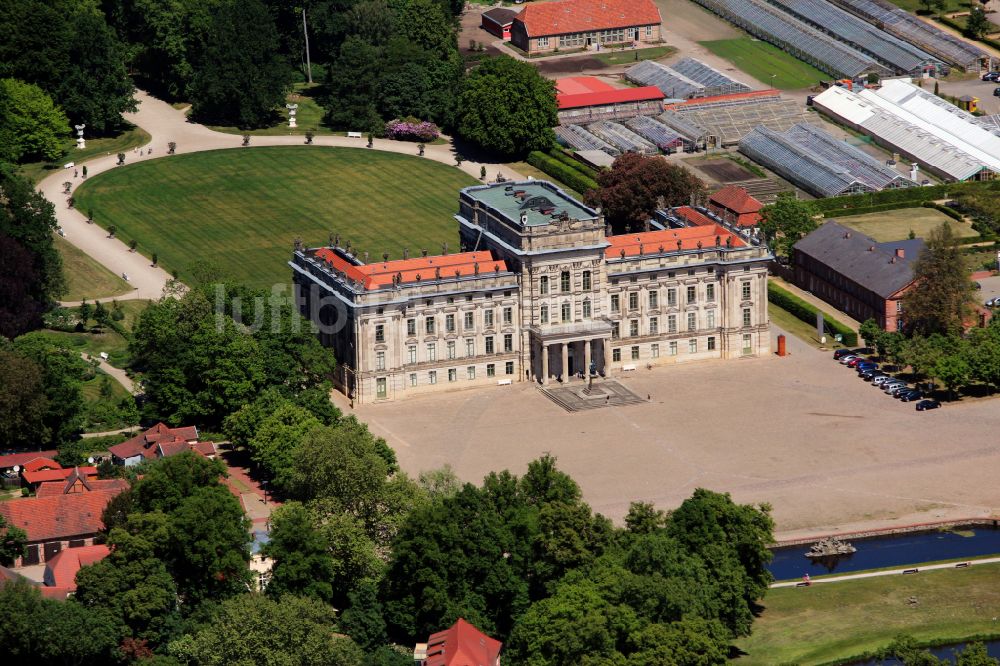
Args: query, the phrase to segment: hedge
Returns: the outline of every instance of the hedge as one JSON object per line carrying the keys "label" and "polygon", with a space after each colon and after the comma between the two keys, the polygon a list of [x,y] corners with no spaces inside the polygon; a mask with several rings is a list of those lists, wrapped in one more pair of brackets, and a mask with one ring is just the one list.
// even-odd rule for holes
{"label": "hedge", "polygon": [[548,155],[539,151],[533,151],[528,155],[527,163],[582,194],[589,190],[595,190],[599,188],[597,182],[591,178]]}
{"label": "hedge", "polygon": [[[769,281],[768,286],[768,301],[785,310],[797,318],[810,325],[815,325],[817,312],[820,312],[816,307]],[[842,344],[849,347],[857,346],[858,342],[857,334],[847,326],[838,321],[831,318],[824,312],[824,327],[826,332],[832,335],[842,334]]]}
{"label": "hedge", "polygon": [[936,210],[957,221],[963,221],[964,219],[962,214],[952,208],[937,203],[932,201],[927,201],[922,204],[923,207],[935,209]]}
{"label": "hedge", "polygon": [[596,180],[597,171],[559,148],[553,148],[548,153],[549,155],[586,176]]}
{"label": "hedge", "polygon": [[964,193],[975,192],[980,190],[1000,192],[1000,183],[990,181],[940,184],[936,185],[882,190],[878,192],[840,196],[817,200],[810,203],[825,215],[829,212],[883,205],[891,203],[908,202],[914,206],[926,201],[950,198]]}
{"label": "hedge", "polygon": [[910,208],[915,207],[914,202],[896,202],[870,206],[851,208],[833,211],[828,211],[824,212],[824,217],[834,217],[839,218],[893,210]]}

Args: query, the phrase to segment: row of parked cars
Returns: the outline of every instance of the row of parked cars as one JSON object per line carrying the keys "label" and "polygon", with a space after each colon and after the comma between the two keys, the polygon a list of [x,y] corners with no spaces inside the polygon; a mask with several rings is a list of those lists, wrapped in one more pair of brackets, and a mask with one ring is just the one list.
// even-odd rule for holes
{"label": "row of parked cars", "polygon": [[873,350],[869,348],[851,349],[839,349],[834,352],[834,359],[838,361],[843,365],[854,368],[863,380],[870,383],[884,392],[904,402],[916,402],[916,411],[923,411],[940,408],[940,402],[933,399],[925,399],[924,392],[919,388],[910,386],[907,382],[884,371],[877,362],[870,359]]}

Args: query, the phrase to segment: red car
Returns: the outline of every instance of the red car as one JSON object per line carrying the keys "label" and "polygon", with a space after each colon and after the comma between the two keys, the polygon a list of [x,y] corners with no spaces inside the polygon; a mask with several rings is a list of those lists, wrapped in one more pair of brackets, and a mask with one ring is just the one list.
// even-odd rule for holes
{"label": "red car", "polygon": [[849,367],[854,367],[860,362],[864,362],[865,358],[861,356],[858,356],[848,361],[846,365]]}

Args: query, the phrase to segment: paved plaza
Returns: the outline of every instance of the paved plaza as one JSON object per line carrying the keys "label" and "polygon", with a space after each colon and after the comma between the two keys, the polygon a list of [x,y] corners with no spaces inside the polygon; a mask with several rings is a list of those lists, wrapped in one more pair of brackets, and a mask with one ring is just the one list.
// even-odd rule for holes
{"label": "paved plaza", "polygon": [[631,372],[615,379],[644,400],[634,405],[569,412],[527,383],[426,396],[357,409],[357,415],[395,448],[402,467],[411,474],[449,464],[463,480],[478,482],[491,470],[509,469],[520,475],[529,461],[547,452],[558,457],[559,465],[579,482],[586,498],[596,510],[620,522],[632,500],[650,501],[663,508],[675,507],[697,487],[730,492],[738,502],[771,502],[780,538],[990,514],[1000,505],[1000,447],[996,433],[1000,427],[1000,398],[943,405],[942,409],[921,414],[858,379],[853,371],[834,362],[828,352],[815,351],[789,335],[790,356],[703,362]]}

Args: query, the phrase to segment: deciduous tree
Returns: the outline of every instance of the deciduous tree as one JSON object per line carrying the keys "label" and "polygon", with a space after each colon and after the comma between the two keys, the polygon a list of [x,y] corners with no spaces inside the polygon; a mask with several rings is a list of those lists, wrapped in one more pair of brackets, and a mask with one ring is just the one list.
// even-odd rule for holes
{"label": "deciduous tree", "polygon": [[68,119],[62,109],[55,105],[50,97],[40,87],[10,78],[0,79],[0,159],[15,163],[40,159],[55,160],[63,154],[63,142],[70,132]]}
{"label": "deciduous tree", "polygon": [[283,505],[271,515],[270,541],[263,548],[264,555],[272,559],[271,579],[267,587],[267,594],[276,597],[289,594],[314,598],[326,603],[332,603],[335,573],[334,564],[324,536],[318,528],[319,518],[302,504],[294,501]]}
{"label": "deciduous tree", "polygon": [[914,287],[904,295],[903,306],[904,325],[908,333],[926,335],[937,333],[958,334],[962,331],[964,319],[970,315],[973,295],[973,286],[963,262],[962,256],[950,224],[945,223],[930,232],[927,238],[925,247],[913,264]]}
{"label": "deciduous tree", "polygon": [[23,530],[15,526],[9,525],[4,517],[0,514],[0,566],[11,567],[17,558],[23,557],[26,551],[27,539],[27,535]]}
{"label": "deciduous tree", "polygon": [[810,203],[799,200],[793,193],[781,193],[775,202],[764,207],[761,212],[762,218],[759,227],[765,239],[775,253],[781,256],[790,257],[792,253],[792,246],[802,238],[817,228],[816,212]]}
{"label": "deciduous tree", "polygon": [[615,159],[611,169],[603,171],[596,176],[600,189],[587,191],[585,199],[589,205],[602,207],[606,221],[612,225],[616,233],[642,230],[657,208],[664,206],[678,206],[690,203],[692,196],[703,190],[703,183],[691,172],[682,166],[673,164],[660,156],[646,156],[636,153],[625,153]]}

